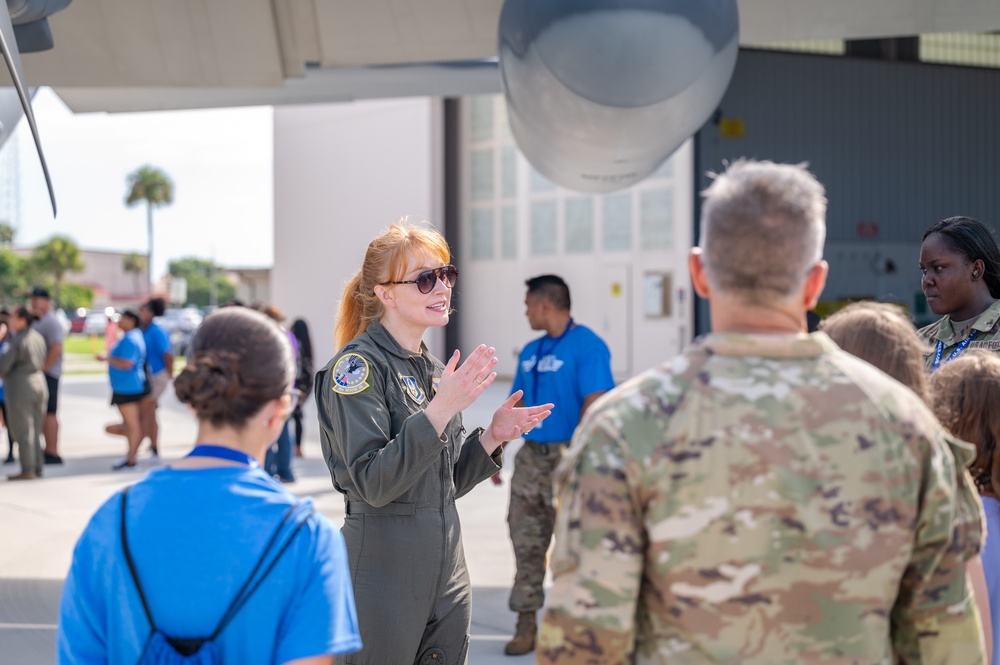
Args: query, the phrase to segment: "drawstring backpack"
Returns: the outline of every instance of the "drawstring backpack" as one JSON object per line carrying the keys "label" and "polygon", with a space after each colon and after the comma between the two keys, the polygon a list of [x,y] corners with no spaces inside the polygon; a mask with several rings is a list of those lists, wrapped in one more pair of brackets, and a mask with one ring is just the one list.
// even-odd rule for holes
{"label": "drawstring backpack", "polygon": [[298,520],[293,530],[258,578],[257,574],[276,545],[285,526],[303,504],[297,503],[289,507],[267,544],[249,576],[237,593],[210,636],[202,638],[180,638],[168,636],[158,629],[141,585],[128,543],[126,524],[128,487],[122,493],[120,531],[125,557],[132,580],[137,590],[151,630],[150,634],[136,665],[219,665],[223,662],[215,641],[263,582],[295,538],[298,532],[307,522],[314,510],[310,507],[304,518]]}

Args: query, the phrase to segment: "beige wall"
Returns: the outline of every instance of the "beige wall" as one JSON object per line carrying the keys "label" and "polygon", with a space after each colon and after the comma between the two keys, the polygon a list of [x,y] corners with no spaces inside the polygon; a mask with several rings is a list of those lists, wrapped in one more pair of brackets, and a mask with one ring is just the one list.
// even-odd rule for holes
{"label": "beige wall", "polygon": [[[361,264],[368,242],[380,231],[405,214],[414,220],[441,221],[438,188],[440,167],[440,102],[424,98],[323,105],[280,107],[274,108],[274,206],[275,258],[271,286],[272,301],[291,321],[302,316],[309,323],[317,370],[333,355],[334,314],[344,283]],[[428,338],[434,352],[440,354],[440,331]]]}

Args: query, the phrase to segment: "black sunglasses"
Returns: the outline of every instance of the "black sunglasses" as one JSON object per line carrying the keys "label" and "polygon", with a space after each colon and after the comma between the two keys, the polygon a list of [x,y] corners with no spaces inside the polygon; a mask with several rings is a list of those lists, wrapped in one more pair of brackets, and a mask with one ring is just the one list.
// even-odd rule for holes
{"label": "black sunglasses", "polygon": [[420,272],[414,280],[400,281],[392,281],[384,283],[396,285],[407,284],[416,284],[420,293],[427,294],[431,292],[439,279],[443,282],[446,287],[450,288],[454,287],[459,273],[456,267],[452,265],[446,265],[438,268]]}

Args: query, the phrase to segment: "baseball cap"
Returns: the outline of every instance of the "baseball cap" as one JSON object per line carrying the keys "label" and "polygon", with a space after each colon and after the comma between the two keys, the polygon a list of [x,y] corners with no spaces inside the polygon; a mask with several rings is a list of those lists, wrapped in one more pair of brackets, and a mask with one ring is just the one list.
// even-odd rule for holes
{"label": "baseball cap", "polygon": [[47,299],[51,298],[48,290],[42,287],[34,287],[30,292],[31,297],[42,297]]}

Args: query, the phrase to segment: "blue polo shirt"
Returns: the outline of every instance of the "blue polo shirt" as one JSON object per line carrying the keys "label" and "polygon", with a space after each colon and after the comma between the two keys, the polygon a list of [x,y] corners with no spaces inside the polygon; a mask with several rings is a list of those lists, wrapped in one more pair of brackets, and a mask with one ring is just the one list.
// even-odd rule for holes
{"label": "blue polo shirt", "polygon": [[541,443],[569,442],[578,424],[584,401],[591,393],[610,390],[615,387],[610,364],[610,352],[605,342],[586,326],[575,325],[558,338],[545,336],[528,343],[521,352],[511,392],[524,390],[523,402],[529,406],[551,403],[556,404],[550,416],[531,431],[530,440]]}
{"label": "blue polo shirt", "polygon": [[155,323],[151,322],[142,332],[146,347],[147,363],[149,368],[150,374],[156,374],[165,369],[165,363],[163,357],[165,353],[172,353],[172,346],[168,334],[162,327]]}
{"label": "blue polo shirt", "polygon": [[119,369],[109,364],[109,376],[112,388],[115,393],[132,395],[144,392],[145,388],[145,374],[144,367],[146,352],[145,342],[142,333],[139,329],[133,329],[124,334],[111,350],[109,356],[131,361],[133,365],[128,369]]}

